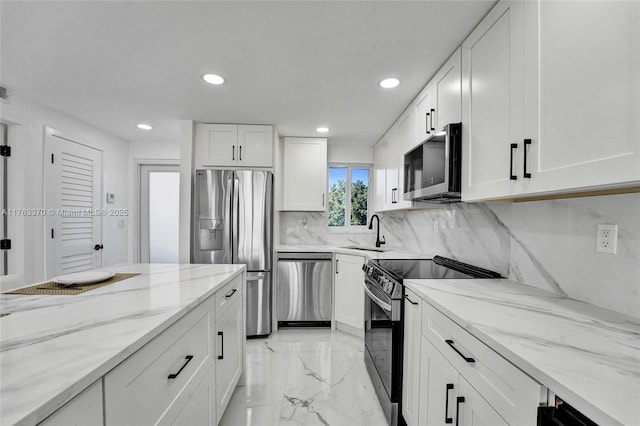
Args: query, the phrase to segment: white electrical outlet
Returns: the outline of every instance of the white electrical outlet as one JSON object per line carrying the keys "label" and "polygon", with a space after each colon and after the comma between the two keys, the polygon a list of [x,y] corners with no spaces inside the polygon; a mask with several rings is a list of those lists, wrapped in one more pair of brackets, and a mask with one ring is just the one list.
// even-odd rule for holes
{"label": "white electrical outlet", "polygon": [[597,234],[596,251],[601,253],[614,254],[614,256],[617,252],[617,241],[618,225],[610,224],[597,224]]}

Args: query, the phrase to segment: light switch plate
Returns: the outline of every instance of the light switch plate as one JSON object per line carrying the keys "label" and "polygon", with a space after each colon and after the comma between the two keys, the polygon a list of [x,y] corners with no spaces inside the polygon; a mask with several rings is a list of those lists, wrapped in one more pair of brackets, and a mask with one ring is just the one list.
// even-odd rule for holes
{"label": "light switch plate", "polygon": [[618,224],[597,224],[596,251],[601,253],[612,254],[617,254],[617,242]]}
{"label": "light switch plate", "polygon": [[107,193],[106,196],[106,202],[109,204],[114,204],[115,202],[115,193]]}

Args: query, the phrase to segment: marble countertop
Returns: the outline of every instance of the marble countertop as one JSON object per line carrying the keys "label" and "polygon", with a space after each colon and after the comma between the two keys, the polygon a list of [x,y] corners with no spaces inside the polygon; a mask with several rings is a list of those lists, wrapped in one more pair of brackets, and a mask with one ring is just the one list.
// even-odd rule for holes
{"label": "marble countertop", "polygon": [[405,285],[455,322],[515,365],[599,424],[640,425],[640,320],[572,299],[507,280],[479,280],[405,280]]}
{"label": "marble countertop", "polygon": [[125,273],[140,273],[141,275],[84,293],[71,296],[0,295],[0,313],[11,314],[0,318],[0,424],[35,424],[39,422],[117,365],[244,270],[245,265],[203,265],[134,264],[109,267],[104,270]]}
{"label": "marble countertop", "polygon": [[[366,257],[373,259],[395,259],[399,258],[406,259],[410,259],[433,258],[434,255],[430,255],[423,253],[412,252],[400,248],[388,247],[381,247],[383,252],[365,250],[361,250],[331,245],[280,245],[275,247],[276,252],[329,252],[342,254],[355,255]],[[376,250],[375,246],[370,246],[351,245],[359,247],[368,248]]]}

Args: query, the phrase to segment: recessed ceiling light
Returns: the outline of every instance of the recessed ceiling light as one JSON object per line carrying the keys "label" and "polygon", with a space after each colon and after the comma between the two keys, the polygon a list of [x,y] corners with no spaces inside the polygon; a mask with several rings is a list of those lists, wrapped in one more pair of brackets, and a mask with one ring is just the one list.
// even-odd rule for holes
{"label": "recessed ceiling light", "polygon": [[400,84],[400,80],[396,78],[386,78],[379,82],[380,86],[384,88],[392,88],[396,87]]}
{"label": "recessed ceiling light", "polygon": [[225,83],[226,79],[223,77],[219,75],[215,74],[204,74],[202,77],[204,81],[205,81],[210,84],[215,85],[221,85]]}
{"label": "recessed ceiling light", "polygon": [[152,128],[153,127],[147,124],[141,123],[139,124],[137,124],[137,126],[139,129],[146,130],[151,130]]}
{"label": "recessed ceiling light", "polygon": [[320,133],[325,133],[329,132],[330,129],[327,127],[320,127],[316,128],[316,131]]}

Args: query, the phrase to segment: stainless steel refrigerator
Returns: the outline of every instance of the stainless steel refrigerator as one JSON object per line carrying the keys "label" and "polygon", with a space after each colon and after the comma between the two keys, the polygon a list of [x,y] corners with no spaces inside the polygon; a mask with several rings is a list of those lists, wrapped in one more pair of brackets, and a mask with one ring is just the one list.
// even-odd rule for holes
{"label": "stainless steel refrigerator", "polygon": [[258,171],[204,170],[196,170],[192,215],[192,235],[191,262],[209,264],[247,264],[247,316],[246,320],[247,336],[263,336],[271,333],[272,265],[273,193],[273,176],[271,172]]}

